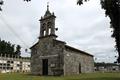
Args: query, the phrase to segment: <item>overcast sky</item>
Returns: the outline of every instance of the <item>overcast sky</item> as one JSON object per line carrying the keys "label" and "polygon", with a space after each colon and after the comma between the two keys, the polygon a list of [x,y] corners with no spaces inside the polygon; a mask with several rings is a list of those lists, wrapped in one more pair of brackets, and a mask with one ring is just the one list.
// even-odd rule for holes
{"label": "overcast sky", "polygon": [[[114,47],[115,44],[114,39],[111,38],[111,34],[112,29],[109,28],[110,24],[109,23],[110,21],[108,17],[105,17],[104,10],[102,10],[100,4],[99,0],[92,0],[88,2],[81,6],[76,5],[76,1],[78,0],[31,0],[33,1],[27,3],[22,0],[4,0],[5,2],[3,6],[2,5],[3,10],[4,11],[0,12],[0,35],[1,39],[8,41],[9,41],[14,44],[18,44],[22,46],[23,49],[28,48],[30,47],[37,42],[39,35],[40,28],[38,19],[39,20],[41,16],[43,16],[46,10],[47,4],[48,1],[50,6],[50,11],[55,13],[56,17],[57,15],[56,22],[56,27],[58,27],[58,31],[55,33],[58,35],[58,39],[64,41],[66,41],[67,44],[74,47],[87,52],[94,55],[97,60],[95,61],[100,62],[113,62],[117,59],[115,57],[117,54]],[[23,52],[23,50],[22,51],[22,55],[25,56],[29,56],[29,54]]]}

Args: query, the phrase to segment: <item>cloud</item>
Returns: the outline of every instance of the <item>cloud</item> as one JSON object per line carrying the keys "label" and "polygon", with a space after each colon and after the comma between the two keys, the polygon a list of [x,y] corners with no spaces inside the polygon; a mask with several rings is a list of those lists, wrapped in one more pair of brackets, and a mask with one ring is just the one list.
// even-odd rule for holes
{"label": "cloud", "polygon": [[[0,18],[0,36],[3,39],[10,41],[14,44],[19,44],[23,47],[22,51],[23,53],[22,54],[23,56],[27,56],[28,54],[24,52],[24,49],[27,48],[31,47],[38,39],[37,38],[39,37],[40,25],[38,20],[39,20],[41,16],[43,16],[46,10],[46,5],[48,1],[50,2],[50,11],[55,13],[56,17],[57,15],[56,22],[56,27],[58,27],[58,31],[55,33],[58,35],[58,39],[64,41],[65,41],[70,45],[77,48],[90,53],[97,57],[97,61],[101,62],[105,61],[106,62],[114,62],[116,58],[114,57],[117,53],[116,54],[114,46],[115,44],[114,39],[111,38],[111,30],[113,30],[109,28],[110,24],[109,23],[110,21],[108,17],[105,17],[104,10],[102,10],[100,5],[99,0],[92,0],[88,2],[81,6],[76,5],[76,1],[75,0],[32,0],[32,1],[28,3],[24,2],[21,0],[5,0],[5,5],[2,6],[3,10],[0,14],[0,16],[1,18],[2,17],[6,20],[5,22]],[[6,24],[7,22],[13,30],[12,32]],[[18,36],[14,35],[17,34]]]}

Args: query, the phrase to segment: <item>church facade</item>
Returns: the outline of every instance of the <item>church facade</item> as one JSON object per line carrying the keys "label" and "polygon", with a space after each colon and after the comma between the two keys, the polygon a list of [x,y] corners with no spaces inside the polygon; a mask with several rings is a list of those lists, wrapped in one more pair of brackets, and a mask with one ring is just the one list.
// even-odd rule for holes
{"label": "church facade", "polygon": [[55,33],[55,30],[56,32],[57,28],[55,28],[55,19],[56,17],[53,12],[52,14],[49,10],[49,6],[47,6],[47,10],[45,14],[40,20],[40,34],[39,41],[29,49],[31,49],[31,73],[35,75],[70,75],[84,73],[89,73],[94,72],[94,64],[93,55],[92,55],[80,50],[67,45],[66,42],[62,41],[56,39],[57,37]]}

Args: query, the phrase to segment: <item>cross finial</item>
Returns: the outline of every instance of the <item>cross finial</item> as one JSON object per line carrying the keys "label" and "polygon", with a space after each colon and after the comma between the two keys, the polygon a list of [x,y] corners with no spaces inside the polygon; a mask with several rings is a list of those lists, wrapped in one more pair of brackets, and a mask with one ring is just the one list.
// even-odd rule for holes
{"label": "cross finial", "polygon": [[47,2],[47,11],[49,11],[49,2]]}

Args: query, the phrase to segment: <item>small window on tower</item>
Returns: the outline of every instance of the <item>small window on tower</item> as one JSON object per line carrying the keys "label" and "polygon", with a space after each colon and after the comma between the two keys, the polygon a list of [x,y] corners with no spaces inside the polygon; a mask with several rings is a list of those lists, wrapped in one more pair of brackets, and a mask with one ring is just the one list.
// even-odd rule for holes
{"label": "small window on tower", "polygon": [[41,27],[42,31],[41,29],[42,35],[43,36],[45,36],[46,24],[44,22]]}
{"label": "small window on tower", "polygon": [[45,36],[45,29],[43,32],[43,36]]}
{"label": "small window on tower", "polygon": [[49,28],[49,33],[48,33],[50,36],[51,32],[51,28]]}

